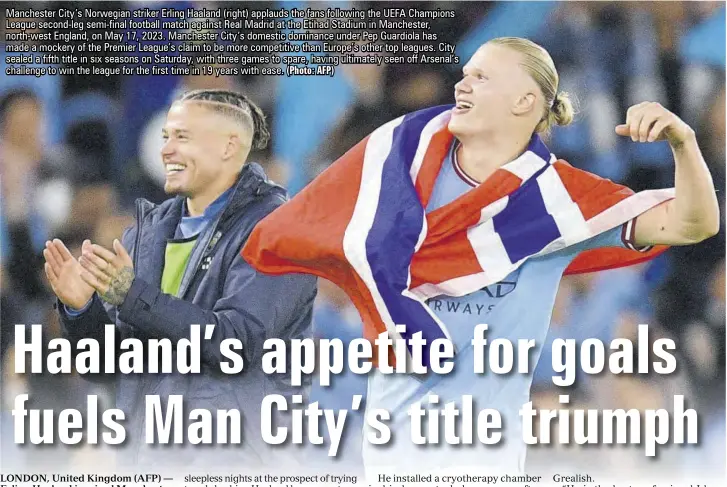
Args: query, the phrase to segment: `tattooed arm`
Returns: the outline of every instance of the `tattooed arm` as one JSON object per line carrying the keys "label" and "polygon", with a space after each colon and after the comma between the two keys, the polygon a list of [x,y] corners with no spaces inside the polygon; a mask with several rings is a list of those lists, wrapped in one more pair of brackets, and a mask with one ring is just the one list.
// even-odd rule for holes
{"label": "tattooed arm", "polygon": [[[116,309],[111,306],[105,307],[92,286],[83,281],[82,275],[85,271],[77,259],[73,257],[62,241],[56,239],[47,243],[44,252],[46,260],[45,270],[50,284],[58,299],[55,307],[58,311],[63,337],[69,340],[73,345],[74,357],[78,350],[78,343],[84,339],[92,339],[103,345],[107,337],[105,328],[106,324],[115,324]],[[93,381],[112,381],[115,375],[102,372],[97,374],[83,374],[84,378]],[[99,350],[101,363],[105,363],[106,346],[101,346]],[[115,341],[118,354],[118,345],[123,337],[117,326]],[[83,244],[84,250],[90,248],[90,241],[86,240]],[[75,311],[70,313],[69,308]]]}
{"label": "tattooed arm", "polygon": [[94,288],[102,300],[112,305],[119,306],[124,302],[135,276],[131,257],[118,239],[113,241],[114,253],[96,244],[84,246],[82,256],[78,259],[84,270],[81,274],[82,279],[89,285]]}
{"label": "tattooed arm", "polygon": [[258,273],[235,252],[235,257],[226,273],[219,298],[207,310],[197,304],[164,293],[157,287],[135,277],[132,260],[119,242],[114,242],[114,253],[97,246],[81,256],[84,280],[95,289],[102,300],[117,306],[120,320],[152,336],[168,338],[174,342],[191,338],[191,325],[215,325],[214,334],[202,342],[201,357],[204,363],[217,367],[224,359],[221,353],[221,343],[228,338],[238,339],[244,345],[243,352],[246,363],[256,363],[262,355],[264,342],[268,337],[291,338],[303,338],[309,333],[312,314],[312,306],[317,290],[315,277],[298,274],[271,276]]}

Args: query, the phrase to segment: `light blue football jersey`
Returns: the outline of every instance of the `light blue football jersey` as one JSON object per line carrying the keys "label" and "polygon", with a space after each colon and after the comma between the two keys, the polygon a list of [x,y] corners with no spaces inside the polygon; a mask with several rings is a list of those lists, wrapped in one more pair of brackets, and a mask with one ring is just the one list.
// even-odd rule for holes
{"label": "light blue football jersey", "polygon": [[[540,348],[545,340],[559,283],[566,268],[580,252],[601,247],[623,246],[621,226],[584,242],[545,256],[530,259],[501,281],[463,297],[438,296],[428,300],[428,306],[447,327],[459,351],[455,359],[454,371],[446,375],[432,375],[423,380],[402,374],[385,375],[377,371],[371,373],[368,389],[367,408],[383,408],[392,414],[388,425],[392,433],[392,439],[387,446],[376,446],[363,441],[363,458],[366,469],[371,470],[405,464],[417,468],[431,470],[459,468],[489,469],[515,473],[523,469],[526,447],[522,439],[520,408],[529,401],[532,374],[540,354]],[[445,404],[453,402],[460,406],[463,395],[473,395],[474,411],[473,445],[447,445],[440,430],[440,444],[421,446],[411,442],[409,407],[418,401],[424,409],[432,407],[442,409]],[[490,372],[475,374],[471,342],[475,327],[482,323],[490,325],[486,337],[489,345],[496,338],[508,339],[515,347],[519,340],[535,339],[536,348],[530,351],[530,375],[517,373],[517,351],[515,357],[515,370],[509,374],[497,375]],[[452,201],[473,188],[475,183],[457,166],[454,143],[437,178],[427,210],[432,211]],[[477,438],[477,412],[483,409],[496,409],[502,417],[501,440],[497,445],[482,445]],[[439,405],[430,406],[428,397],[431,393],[439,396]],[[422,430],[426,434],[427,424],[425,419]]]}

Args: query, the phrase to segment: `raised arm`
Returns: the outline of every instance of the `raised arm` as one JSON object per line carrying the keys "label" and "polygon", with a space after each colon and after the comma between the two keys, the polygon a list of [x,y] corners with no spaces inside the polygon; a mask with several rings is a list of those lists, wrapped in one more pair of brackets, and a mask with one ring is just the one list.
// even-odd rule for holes
{"label": "raised arm", "polygon": [[675,198],[652,209],[637,217],[633,243],[640,246],[659,244],[674,245],[688,245],[700,242],[714,235],[719,231],[720,221],[719,206],[712,178],[697,143],[694,130],[677,116],[658,103],[646,102],[631,106],[627,113],[626,123],[616,127],[616,131],[619,135],[631,137],[634,142],[646,143],[664,140],[668,141],[674,155],[675,169]]}

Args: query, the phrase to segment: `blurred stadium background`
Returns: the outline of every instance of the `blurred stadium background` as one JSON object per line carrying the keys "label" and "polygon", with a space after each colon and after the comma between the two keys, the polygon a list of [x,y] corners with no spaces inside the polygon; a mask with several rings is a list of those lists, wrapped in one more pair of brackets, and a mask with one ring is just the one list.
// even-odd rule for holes
{"label": "blurred stadium background", "polygon": [[[352,145],[386,121],[422,107],[451,102],[461,67],[432,65],[350,66],[338,69],[335,78],[250,76],[23,77],[5,75],[4,60],[0,60],[0,174],[2,179],[0,363],[3,367],[0,412],[0,463],[13,471],[30,464],[84,467],[97,464],[101,452],[87,448],[16,448],[12,446],[12,398],[27,391],[38,408],[85,408],[86,394],[101,394],[110,401],[113,392],[74,376],[15,375],[13,364],[13,324],[45,323],[45,340],[60,335],[51,295],[43,277],[41,249],[46,238],[59,237],[75,250],[86,237],[107,246],[132,220],[133,199],[140,197],[162,201],[161,129],[168,104],[183,90],[214,87],[238,89],[250,95],[268,114],[273,136],[269,149],[252,155],[272,177],[295,193]],[[454,9],[457,17],[432,21],[439,38],[457,45],[457,54],[465,61],[483,41],[503,35],[527,36],[550,50],[561,76],[561,89],[574,93],[580,101],[580,113],[574,126],[555,130],[549,145],[556,154],[576,165],[639,190],[673,185],[672,155],[666,143],[635,144],[617,137],[613,130],[631,104],[646,100],[660,101],[694,127],[715,181],[724,214],[725,160],[725,2],[503,2],[397,2],[397,6]],[[723,228],[718,236],[696,246],[673,249],[651,263],[633,268],[566,278],[561,286],[548,338],[634,338],[637,323],[650,323],[652,339],[667,335],[677,341],[679,372],[673,376],[581,377],[571,394],[573,408],[658,408],[670,405],[674,394],[684,394],[700,415],[700,445],[667,449],[657,460],[645,459],[642,447],[598,448],[532,448],[528,456],[531,470],[568,466],[587,471],[613,468],[638,475],[669,472],[675,479],[706,471],[725,472],[725,237]],[[344,295],[329,283],[321,282],[315,317],[315,335],[349,340],[359,336],[359,317]],[[260,2],[133,2],[32,2],[33,8],[96,8],[231,7],[264,8],[276,5]],[[366,392],[366,378],[350,374],[339,377],[332,388],[313,388],[312,397],[327,407],[349,408],[351,394]],[[533,380],[533,399],[539,406],[556,407],[560,390],[552,385],[548,342]],[[360,463],[359,424],[350,424],[339,465],[354,472]],[[349,1],[334,6],[365,8],[392,5]],[[0,3],[3,27],[6,7],[26,8],[32,4]],[[307,4],[286,2],[286,8]],[[323,2],[308,5],[323,9]]]}

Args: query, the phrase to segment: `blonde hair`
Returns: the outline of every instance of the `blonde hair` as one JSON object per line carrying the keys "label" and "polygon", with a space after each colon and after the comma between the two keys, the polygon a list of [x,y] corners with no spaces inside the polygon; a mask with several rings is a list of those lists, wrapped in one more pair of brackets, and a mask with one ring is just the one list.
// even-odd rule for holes
{"label": "blonde hair", "polygon": [[214,110],[239,122],[248,127],[252,135],[252,149],[263,149],[267,146],[270,136],[265,116],[261,109],[246,96],[237,92],[218,89],[199,89],[184,93],[177,101],[186,102],[190,101],[204,103]]}
{"label": "blonde hair", "polygon": [[535,129],[536,133],[548,133],[553,125],[564,126],[568,125],[573,121],[575,113],[574,105],[569,94],[564,92],[558,92],[559,76],[549,53],[541,46],[527,39],[515,37],[502,37],[491,40],[486,44],[492,44],[509,48],[521,54],[523,59],[520,64],[537,84],[544,96],[543,116]]}

